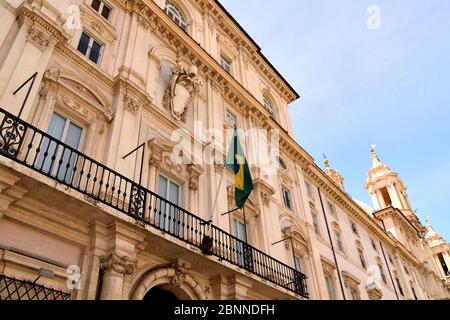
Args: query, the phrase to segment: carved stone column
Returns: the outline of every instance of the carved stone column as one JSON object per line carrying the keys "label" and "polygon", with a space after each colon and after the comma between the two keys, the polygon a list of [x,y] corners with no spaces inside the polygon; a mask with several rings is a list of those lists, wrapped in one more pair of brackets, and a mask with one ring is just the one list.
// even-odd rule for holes
{"label": "carved stone column", "polygon": [[119,300],[123,299],[123,295],[124,277],[127,276],[132,275],[135,271],[137,267],[137,262],[131,260],[126,256],[119,256],[113,253],[106,256],[100,257],[100,269],[104,272],[100,300]]}

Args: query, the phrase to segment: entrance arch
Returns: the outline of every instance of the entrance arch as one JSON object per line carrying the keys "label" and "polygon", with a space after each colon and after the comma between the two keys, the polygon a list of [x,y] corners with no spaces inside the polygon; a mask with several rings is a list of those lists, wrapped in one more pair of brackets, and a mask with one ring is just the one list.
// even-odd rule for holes
{"label": "entrance arch", "polygon": [[130,296],[131,300],[168,299],[168,301],[183,300],[206,300],[206,297],[200,284],[188,274],[171,266],[152,270],[146,273],[138,282]]}
{"label": "entrance arch", "polygon": [[143,300],[146,301],[150,301],[156,303],[160,303],[175,302],[179,300],[177,296],[172,292],[161,287],[154,287],[145,295]]}

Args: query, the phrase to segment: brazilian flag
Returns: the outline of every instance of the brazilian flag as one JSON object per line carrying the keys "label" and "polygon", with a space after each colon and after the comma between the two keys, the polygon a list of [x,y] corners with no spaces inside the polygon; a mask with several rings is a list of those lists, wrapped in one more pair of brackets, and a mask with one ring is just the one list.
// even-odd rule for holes
{"label": "brazilian flag", "polygon": [[237,128],[235,128],[232,142],[228,153],[227,160],[227,167],[232,170],[235,175],[235,196],[236,204],[237,208],[242,209],[244,205],[254,188],[250,168],[246,159],[239,139],[238,132]]}

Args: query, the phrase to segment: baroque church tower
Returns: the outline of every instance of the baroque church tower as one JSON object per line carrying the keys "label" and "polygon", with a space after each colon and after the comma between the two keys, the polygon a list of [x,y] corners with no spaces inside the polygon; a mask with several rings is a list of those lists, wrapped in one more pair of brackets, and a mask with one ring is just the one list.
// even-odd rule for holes
{"label": "baroque church tower", "polygon": [[391,170],[389,166],[381,162],[376,152],[376,146],[372,144],[371,151],[372,167],[368,173],[366,182],[364,187],[369,193],[372,199],[373,204],[376,211],[391,207],[398,209],[404,214],[406,218],[420,230],[424,228],[423,227],[412,208],[408,198],[407,188],[398,173]]}

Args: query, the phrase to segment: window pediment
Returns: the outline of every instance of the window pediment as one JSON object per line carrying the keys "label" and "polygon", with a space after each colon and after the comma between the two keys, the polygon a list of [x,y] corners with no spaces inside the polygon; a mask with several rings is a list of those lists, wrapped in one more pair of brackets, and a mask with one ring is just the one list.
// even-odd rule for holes
{"label": "window pediment", "polygon": [[110,24],[106,22],[94,12],[91,8],[87,8],[82,6],[80,11],[83,24],[83,26],[102,42],[111,44],[111,43],[115,42],[118,37],[116,32]]}

